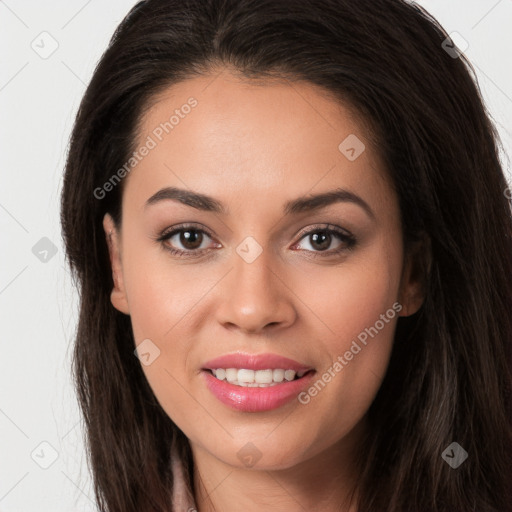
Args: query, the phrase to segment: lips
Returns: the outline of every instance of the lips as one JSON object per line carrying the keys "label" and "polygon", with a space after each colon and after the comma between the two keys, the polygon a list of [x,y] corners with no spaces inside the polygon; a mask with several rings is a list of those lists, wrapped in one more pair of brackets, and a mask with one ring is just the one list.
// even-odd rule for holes
{"label": "lips", "polygon": [[306,365],[280,355],[268,353],[260,354],[235,353],[218,357],[207,362],[203,366],[203,370],[214,370],[218,368],[233,368],[255,370],[253,371],[281,368],[287,370],[293,370],[297,373],[302,372],[306,372],[313,369],[313,367]]}
{"label": "lips", "polygon": [[[255,354],[235,353],[213,359],[204,364],[202,374],[206,381],[206,386],[219,401],[233,409],[244,412],[261,412],[275,409],[289,402],[310,384],[315,371],[313,367],[276,354]],[[253,375],[268,373],[271,369],[276,375],[276,370],[281,369],[296,375],[293,380],[285,379],[278,379],[279,382],[260,384],[253,383],[247,384],[237,381],[230,381],[224,377],[227,369],[236,369],[239,376],[247,374],[250,380]],[[222,369],[220,373],[223,378],[219,378],[219,369]]]}

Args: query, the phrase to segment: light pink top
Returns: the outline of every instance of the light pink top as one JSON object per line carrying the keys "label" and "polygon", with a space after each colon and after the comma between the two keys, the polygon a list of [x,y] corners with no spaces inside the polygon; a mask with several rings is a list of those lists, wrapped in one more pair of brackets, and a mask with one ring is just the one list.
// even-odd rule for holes
{"label": "light pink top", "polygon": [[197,508],[193,494],[191,489],[187,486],[185,476],[187,470],[179,457],[174,442],[171,448],[171,464],[174,482],[172,497],[172,512],[197,512]]}

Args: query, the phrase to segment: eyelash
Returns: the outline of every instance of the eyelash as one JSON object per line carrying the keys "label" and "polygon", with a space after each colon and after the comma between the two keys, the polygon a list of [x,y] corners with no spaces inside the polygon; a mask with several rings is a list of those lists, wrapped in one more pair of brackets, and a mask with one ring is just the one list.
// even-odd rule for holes
{"label": "eyelash", "polygon": [[[317,233],[322,233],[336,236],[342,243],[338,249],[326,251],[315,251],[305,250],[312,253],[311,257],[327,257],[342,253],[347,250],[353,250],[357,242],[356,238],[351,233],[329,224],[320,226],[316,226],[309,230],[302,233],[298,243],[308,236]],[[182,232],[191,231],[204,234],[213,239],[213,235],[208,230],[188,224],[176,226],[170,231],[161,233],[155,240],[161,243],[164,249],[168,251],[174,256],[186,258],[200,257],[208,249],[198,249],[184,250],[176,249],[164,243],[175,235]]]}

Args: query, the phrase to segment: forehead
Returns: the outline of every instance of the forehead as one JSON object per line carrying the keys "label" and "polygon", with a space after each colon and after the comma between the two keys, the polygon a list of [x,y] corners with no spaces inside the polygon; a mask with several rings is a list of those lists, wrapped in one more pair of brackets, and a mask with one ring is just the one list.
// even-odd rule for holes
{"label": "forehead", "polygon": [[273,80],[269,81],[242,80],[229,72],[223,71],[179,82],[169,87],[153,99],[140,120],[136,148],[148,147],[143,158],[136,162],[129,176],[127,189],[146,199],[159,188],[172,184],[229,200],[237,200],[242,204],[250,199],[272,196],[296,196],[340,186],[362,190],[372,188],[376,194],[389,195],[389,184],[378,154],[370,145],[368,135],[354,110],[336,100],[323,89],[304,81]]}

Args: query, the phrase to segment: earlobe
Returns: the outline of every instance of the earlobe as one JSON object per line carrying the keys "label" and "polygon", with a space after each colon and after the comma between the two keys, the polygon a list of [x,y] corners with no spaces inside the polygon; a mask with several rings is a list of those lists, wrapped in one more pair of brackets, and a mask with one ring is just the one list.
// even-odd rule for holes
{"label": "earlobe", "polygon": [[430,272],[431,264],[431,246],[429,237],[425,234],[421,239],[413,243],[407,252],[403,270],[400,290],[399,301],[402,306],[400,316],[405,317],[415,314],[422,306],[425,298],[426,288]]}
{"label": "earlobe", "polygon": [[103,222],[103,227],[105,232],[106,240],[109,252],[113,282],[113,288],[111,294],[111,302],[114,307],[122,313],[129,314],[129,308],[124,284],[124,280],[121,257],[120,235],[110,214],[106,213],[104,217]]}

